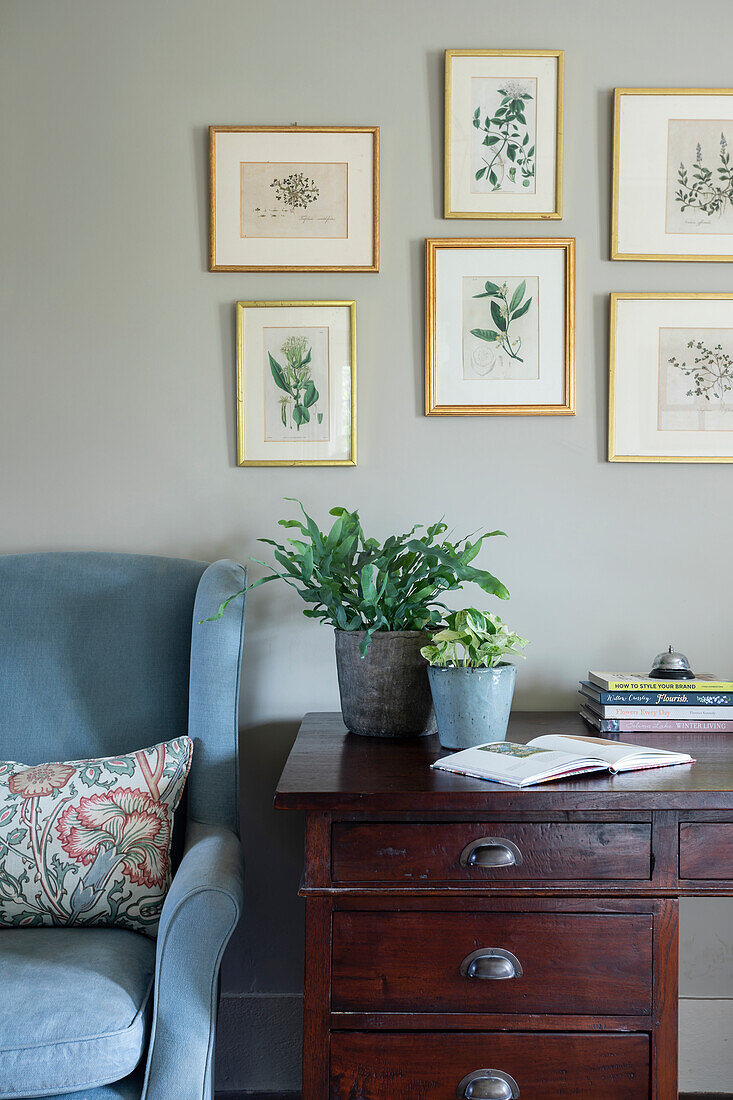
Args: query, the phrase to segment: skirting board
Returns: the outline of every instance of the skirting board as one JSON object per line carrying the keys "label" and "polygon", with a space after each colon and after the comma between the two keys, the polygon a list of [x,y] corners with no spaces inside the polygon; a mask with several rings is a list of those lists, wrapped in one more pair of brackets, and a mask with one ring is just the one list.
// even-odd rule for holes
{"label": "skirting board", "polygon": [[[300,1100],[299,1094],[290,1093],[270,1094],[257,1094],[241,1092],[216,1092],[216,1100]],[[679,1100],[733,1100],[733,1094],[723,1094],[700,1093],[696,1094],[680,1094]]]}
{"label": "skirting board", "polygon": [[[215,1100],[301,1100],[300,1094],[290,1093],[279,1093],[255,1094],[247,1092],[221,1092],[217,1091],[215,1095]],[[718,1098],[708,1096],[704,1100],[718,1100]],[[697,1098],[689,1098],[689,1100],[697,1100]]]}
{"label": "skirting board", "polygon": [[725,998],[707,999],[681,997],[679,1005],[679,1023],[680,1063],[679,1086],[682,1095],[705,1096],[710,1100],[730,1094],[733,1080],[733,1000]]}

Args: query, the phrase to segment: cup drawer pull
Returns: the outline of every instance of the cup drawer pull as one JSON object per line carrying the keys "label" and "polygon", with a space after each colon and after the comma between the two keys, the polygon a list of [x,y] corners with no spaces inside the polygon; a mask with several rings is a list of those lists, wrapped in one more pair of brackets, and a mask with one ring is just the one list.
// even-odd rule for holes
{"label": "cup drawer pull", "polygon": [[516,1082],[510,1075],[499,1070],[489,1069],[479,1069],[465,1076],[458,1086],[456,1095],[459,1100],[517,1100],[521,1094]]}
{"label": "cup drawer pull", "polygon": [[460,863],[462,867],[475,867],[498,868],[522,865],[523,857],[517,845],[507,839],[495,837],[484,837],[471,841],[463,850],[460,857]]}
{"label": "cup drawer pull", "polygon": [[523,973],[522,967],[515,955],[505,949],[497,948],[481,948],[470,953],[462,962],[460,966],[460,974],[468,979],[487,980],[507,980],[521,977]]}

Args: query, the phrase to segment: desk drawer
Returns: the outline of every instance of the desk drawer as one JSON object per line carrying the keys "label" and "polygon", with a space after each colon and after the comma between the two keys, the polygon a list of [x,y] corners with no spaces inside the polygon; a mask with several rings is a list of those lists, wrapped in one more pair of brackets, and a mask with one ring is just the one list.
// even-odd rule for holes
{"label": "desk drawer", "polygon": [[500,913],[339,911],[333,916],[332,1007],[334,1011],[447,1013],[456,1012],[615,1015],[643,1015],[651,1012],[653,920],[650,914]]}
{"label": "desk drawer", "polygon": [[681,879],[702,880],[733,880],[733,823],[713,823],[691,822],[680,824],[680,839],[679,874]]}
{"label": "desk drawer", "polygon": [[330,1100],[453,1100],[464,1097],[492,1097],[502,1100],[518,1097],[534,1100],[649,1100],[649,1039],[645,1034],[448,1033],[340,1033],[332,1034]]}
{"label": "desk drawer", "polygon": [[366,824],[336,823],[332,835],[332,877],[336,882],[395,882],[427,885],[436,882],[482,883],[490,880],[505,883],[523,880],[649,879],[651,866],[651,827],[647,824],[607,823],[399,823],[382,822]]}

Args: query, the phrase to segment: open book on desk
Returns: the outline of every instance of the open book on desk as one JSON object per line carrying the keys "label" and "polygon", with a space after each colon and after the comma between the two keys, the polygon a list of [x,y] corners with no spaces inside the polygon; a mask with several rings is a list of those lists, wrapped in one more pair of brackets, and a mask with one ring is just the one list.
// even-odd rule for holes
{"label": "open book on desk", "polygon": [[492,742],[461,751],[436,761],[430,767],[521,788],[585,773],[602,771],[616,773],[683,764],[695,763],[691,755],[655,748],[638,746],[600,738],[569,735],[542,735],[531,740],[525,745],[502,741]]}

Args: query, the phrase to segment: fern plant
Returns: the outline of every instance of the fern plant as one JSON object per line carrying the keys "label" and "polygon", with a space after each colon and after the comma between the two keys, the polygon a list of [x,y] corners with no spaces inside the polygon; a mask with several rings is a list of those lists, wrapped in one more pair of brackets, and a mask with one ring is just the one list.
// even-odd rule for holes
{"label": "fern plant", "polygon": [[486,540],[505,533],[501,531],[488,531],[451,541],[443,519],[429,526],[416,525],[404,533],[390,536],[383,542],[365,536],[358,512],[335,506],[329,514],[335,518],[329,532],[323,532],[297,499],[287,498],[300,506],[303,518],[281,519],[278,525],[297,535],[282,542],[266,538],[257,540],[270,546],[277,566],[252,558],[271,572],[226,599],[212,618],[219,619],[230,602],[245,591],[278,579],[292,587],[308,606],[303,614],[344,631],[365,631],[360,651],[364,657],[375,631],[422,630],[439,627],[446,609],[440,598],[467,583],[476,583],[483,592],[508,600],[509,591],[494,575],[472,564]]}

